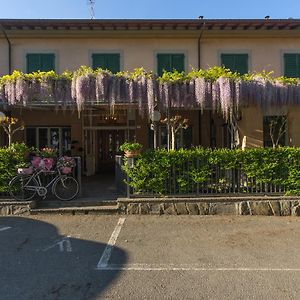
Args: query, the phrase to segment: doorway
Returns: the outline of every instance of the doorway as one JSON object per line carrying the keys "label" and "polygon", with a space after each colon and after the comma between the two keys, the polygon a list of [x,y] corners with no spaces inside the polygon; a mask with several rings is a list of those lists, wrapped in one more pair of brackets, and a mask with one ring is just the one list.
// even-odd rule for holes
{"label": "doorway", "polygon": [[114,173],[115,169],[115,157],[119,152],[119,146],[126,141],[135,141],[135,128],[126,128],[113,127],[105,129],[100,128],[90,129],[85,129],[84,132],[85,157],[84,162],[84,172],[86,176],[90,176],[99,173]]}
{"label": "doorway", "polygon": [[85,175],[90,176],[99,173],[114,173],[115,169],[115,157],[118,153],[119,146],[126,141],[136,141],[136,110],[128,108],[129,109],[120,108],[113,111],[103,108],[99,108],[83,113],[83,125],[84,163],[84,171]]}
{"label": "doorway", "polygon": [[115,155],[117,155],[119,151],[119,146],[125,142],[125,130],[120,130],[117,129],[113,130],[100,130],[96,132],[97,139],[96,144],[96,173],[110,173],[114,172],[115,162]]}

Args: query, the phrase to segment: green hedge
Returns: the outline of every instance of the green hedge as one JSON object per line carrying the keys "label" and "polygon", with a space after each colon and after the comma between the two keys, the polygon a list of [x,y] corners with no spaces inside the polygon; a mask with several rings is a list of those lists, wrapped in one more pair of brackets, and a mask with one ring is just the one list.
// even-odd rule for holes
{"label": "green hedge", "polygon": [[26,158],[30,150],[25,144],[13,144],[9,147],[0,148],[0,193],[8,192],[8,184],[11,179],[17,174],[17,168],[26,165]]}
{"label": "green hedge", "polygon": [[[244,151],[240,150],[196,148],[191,150],[185,150],[169,151],[163,150],[147,151],[143,153],[135,159],[134,167],[130,168],[127,161],[123,168],[125,172],[130,178],[129,185],[134,188],[136,192],[142,193],[148,191],[159,194],[167,194],[166,181],[171,181],[170,174],[176,174],[176,183],[181,191],[186,192],[190,183],[205,183],[212,175],[214,167],[217,166],[221,170],[239,169],[249,178],[256,178],[256,183],[263,184],[268,184],[281,185],[290,194],[300,193],[300,148],[292,148],[284,147],[279,149],[265,148],[261,148],[249,149]],[[223,180],[219,179],[219,183]]]}

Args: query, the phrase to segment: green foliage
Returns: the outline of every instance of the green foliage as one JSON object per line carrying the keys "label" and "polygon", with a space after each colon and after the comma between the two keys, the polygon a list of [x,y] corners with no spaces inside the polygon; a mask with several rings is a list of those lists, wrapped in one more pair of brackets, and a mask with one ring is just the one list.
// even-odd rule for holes
{"label": "green foliage", "polygon": [[[134,69],[132,72],[126,71],[122,71],[115,74],[115,76],[124,78],[130,80],[134,80],[142,77],[151,78],[155,78],[162,83],[183,83],[199,77],[202,77],[209,81],[215,81],[220,77],[225,77],[234,80],[252,81],[262,78],[273,83],[280,83],[284,85],[300,85],[300,78],[272,77],[273,72],[262,71],[262,72],[249,73],[242,75],[220,66],[215,66],[207,69],[194,69],[188,73],[175,71],[171,72],[165,71],[159,78],[151,72],[147,72],[143,67]],[[76,77],[88,74],[95,76],[99,73],[105,73],[112,75],[110,71],[99,68],[95,70],[86,66],[82,66],[74,72],[64,71],[62,74],[58,74],[53,71],[45,72],[39,71],[27,74],[23,73],[20,71],[14,71],[11,75],[7,75],[0,77],[0,85],[4,84],[7,82],[15,82],[19,77],[29,81],[41,81],[50,79],[55,80],[61,79],[71,81],[73,77]]]}
{"label": "green foliage", "polygon": [[120,151],[137,151],[141,149],[142,147],[143,146],[139,143],[126,142],[122,144],[119,148]]}
{"label": "green foliage", "polygon": [[242,183],[243,186],[248,184],[248,182],[255,178],[256,184],[269,185],[267,184],[279,185],[285,188],[287,194],[298,194],[300,190],[300,148],[291,148],[285,147],[276,149],[266,148],[249,149],[244,151],[238,149],[234,150],[226,149],[210,149],[198,147],[190,150],[185,150],[181,149],[177,151],[155,150],[150,150],[142,154],[136,159],[133,167],[126,162],[123,168],[130,180],[129,185],[134,188],[137,193],[152,193],[165,195],[172,191],[178,193],[186,193],[190,192],[190,187],[197,184],[209,183],[211,179],[215,176],[216,168],[218,168],[218,182],[215,182],[215,187],[211,186],[219,191],[223,188],[231,186],[227,175],[234,170],[239,170],[249,178]]}
{"label": "green foliage", "polygon": [[8,192],[8,186],[9,182],[17,173],[17,169],[21,167],[27,167],[27,158],[29,154],[30,149],[26,145],[22,143],[23,144],[13,144],[9,147],[0,148],[0,192]]}

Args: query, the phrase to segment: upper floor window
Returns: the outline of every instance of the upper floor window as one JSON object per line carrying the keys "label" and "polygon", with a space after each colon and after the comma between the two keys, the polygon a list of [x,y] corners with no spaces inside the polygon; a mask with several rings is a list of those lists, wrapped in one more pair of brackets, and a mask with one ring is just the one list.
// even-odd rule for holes
{"label": "upper floor window", "polygon": [[50,53],[42,53],[44,54],[38,53],[31,53],[26,55],[27,63],[26,69],[27,73],[29,73],[39,71],[49,71],[54,70],[55,72],[55,55]]}
{"label": "upper floor window", "polygon": [[160,77],[163,73],[165,71],[171,72],[175,70],[179,72],[181,72],[185,71],[185,66],[184,61],[185,57],[184,54],[157,54],[157,72]]}
{"label": "upper floor window", "polygon": [[221,54],[221,65],[228,69],[229,69],[234,72],[236,72],[242,75],[248,73],[248,54]]}
{"label": "upper floor window", "polygon": [[295,78],[300,77],[300,54],[294,53],[295,54],[289,53],[288,54],[284,54],[284,76],[287,77]]}
{"label": "upper floor window", "polygon": [[116,73],[120,71],[120,54],[114,53],[101,53],[97,54],[92,54],[92,68],[95,69],[99,68],[108,70],[112,72],[112,73]]}

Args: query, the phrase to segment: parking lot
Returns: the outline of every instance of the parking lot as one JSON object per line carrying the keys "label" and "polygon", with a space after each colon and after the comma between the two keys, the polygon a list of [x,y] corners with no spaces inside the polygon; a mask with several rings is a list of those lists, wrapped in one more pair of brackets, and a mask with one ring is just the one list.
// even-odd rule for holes
{"label": "parking lot", "polygon": [[93,216],[89,215],[73,216],[48,215],[29,217],[0,217],[0,282],[0,299],[284,299],[299,299],[300,295],[300,225],[299,218],[285,217],[276,217],[166,216]]}

